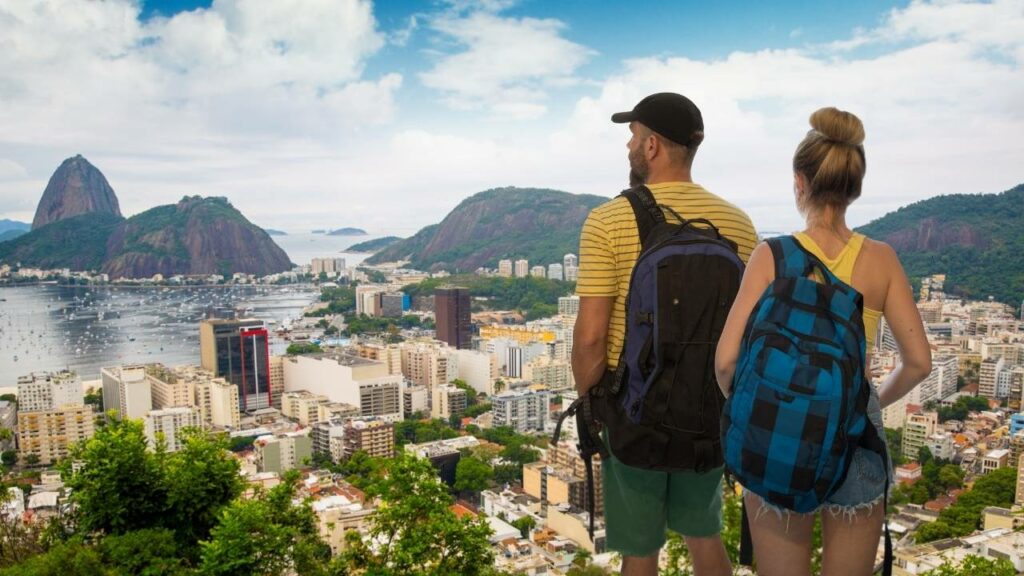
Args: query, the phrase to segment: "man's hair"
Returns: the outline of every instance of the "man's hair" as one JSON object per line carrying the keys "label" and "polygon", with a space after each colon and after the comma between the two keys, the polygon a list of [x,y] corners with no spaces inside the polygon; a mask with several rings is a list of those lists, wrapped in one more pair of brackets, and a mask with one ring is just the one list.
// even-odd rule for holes
{"label": "man's hair", "polygon": [[658,138],[659,142],[666,151],[671,162],[678,165],[692,166],[693,159],[701,142],[703,141],[704,135],[703,131],[694,132],[691,138],[691,144],[687,146],[678,143],[662,135],[639,122],[639,125],[643,131],[643,138],[652,135]]}

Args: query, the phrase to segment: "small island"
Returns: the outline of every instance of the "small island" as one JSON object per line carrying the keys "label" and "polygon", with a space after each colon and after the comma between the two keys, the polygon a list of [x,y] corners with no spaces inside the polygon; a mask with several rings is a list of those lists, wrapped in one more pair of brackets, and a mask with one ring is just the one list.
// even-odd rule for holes
{"label": "small island", "polygon": [[344,252],[355,253],[375,253],[403,239],[395,236],[386,236],[381,238],[371,240],[355,244],[347,248]]}
{"label": "small island", "polygon": [[286,236],[287,234],[286,232],[274,229],[264,229],[264,230],[268,235],[273,236]]}
{"label": "small island", "polygon": [[316,229],[312,230],[313,235],[314,234],[326,234],[327,232],[327,230],[321,229]]}
{"label": "small island", "polygon": [[327,232],[328,235],[335,236],[364,236],[369,234],[366,231],[359,228],[345,227],[346,228],[341,228]]}

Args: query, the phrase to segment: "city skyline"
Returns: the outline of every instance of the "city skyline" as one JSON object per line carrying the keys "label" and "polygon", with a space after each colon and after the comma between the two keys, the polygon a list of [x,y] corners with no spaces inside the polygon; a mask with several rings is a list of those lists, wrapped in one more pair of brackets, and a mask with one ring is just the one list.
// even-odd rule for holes
{"label": "city skyline", "polygon": [[611,196],[626,185],[625,130],[607,119],[651,91],[674,90],[689,94],[704,110],[708,135],[695,168],[695,179],[748,211],[760,230],[790,230],[800,223],[791,198],[790,156],[813,108],[833,104],[860,114],[867,127],[868,174],[863,198],[850,209],[850,224],[862,224],[916,200],[947,193],[1001,192],[1023,181],[1017,165],[1024,147],[1015,137],[1024,125],[1016,106],[1024,94],[1024,10],[1019,0],[989,2],[866,2],[851,6],[650,4],[641,11],[619,2],[594,9],[574,3],[495,1],[472,3],[277,2],[260,6],[233,2],[51,1],[0,7],[0,33],[16,48],[0,54],[0,122],[0,217],[29,221],[48,178],[62,159],[81,152],[107,175],[127,215],[192,194],[225,196],[256,224],[288,231],[359,223],[375,234],[409,235],[442,219],[459,201],[481,190],[513,184]]}

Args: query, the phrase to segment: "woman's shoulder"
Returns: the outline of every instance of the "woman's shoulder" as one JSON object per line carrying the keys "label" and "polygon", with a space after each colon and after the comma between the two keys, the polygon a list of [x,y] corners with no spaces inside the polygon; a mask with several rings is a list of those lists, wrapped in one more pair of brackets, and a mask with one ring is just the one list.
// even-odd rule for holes
{"label": "woman's shoulder", "polygon": [[860,258],[866,258],[874,264],[880,265],[898,263],[898,257],[892,246],[885,242],[864,236],[861,249]]}

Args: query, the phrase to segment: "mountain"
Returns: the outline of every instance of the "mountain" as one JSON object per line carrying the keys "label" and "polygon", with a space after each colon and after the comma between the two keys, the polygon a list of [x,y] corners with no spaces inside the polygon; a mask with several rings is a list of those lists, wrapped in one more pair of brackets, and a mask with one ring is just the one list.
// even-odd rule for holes
{"label": "mountain", "polygon": [[229,275],[236,272],[265,275],[289,270],[292,266],[288,256],[273,241],[265,231],[252,224],[224,198],[187,196],[176,204],[156,207],[132,217],[118,227],[106,242],[106,259],[101,270],[113,277],[147,277],[159,273],[167,276],[177,274],[216,274]]}
{"label": "mountain", "polygon": [[113,277],[142,278],[157,274],[230,275],[237,272],[265,275],[292,269],[292,263],[266,232],[251,223],[224,198],[185,197],[176,204],[153,208],[126,220],[120,214],[117,199],[102,173],[80,155],[64,161],[51,178],[40,202],[32,230],[18,238],[0,243],[0,262],[47,269],[62,268],[105,272]]}
{"label": "mountain", "polygon": [[27,233],[17,238],[0,244],[0,262],[11,264],[19,263],[24,266],[47,269],[66,268],[74,270],[97,270],[103,265],[106,255],[106,243],[108,238],[125,220],[120,216],[101,212],[84,214],[58,221]]}
{"label": "mountain", "polygon": [[1024,183],[1000,194],[958,194],[935,197],[903,207],[858,229],[862,233],[890,244],[898,254],[909,277],[913,279],[928,275],[942,273],[947,274],[945,292],[982,300],[990,296],[999,301],[1018,307],[1024,299]]}
{"label": "mountain", "polygon": [[2,219],[0,222],[0,233],[15,230],[28,232],[27,231],[31,230],[31,224],[21,222],[8,219]]}
{"label": "mountain", "polygon": [[39,202],[32,225],[33,230],[38,229],[48,224],[87,213],[105,213],[120,217],[121,215],[116,195],[103,174],[83,157],[78,155],[64,161],[51,177]]}
{"label": "mountain", "polygon": [[349,227],[341,228],[327,232],[328,235],[335,236],[363,236],[369,234],[364,230],[359,228]]}
{"label": "mountain", "polygon": [[345,251],[348,252],[373,253],[377,252],[403,239],[395,236],[387,236],[379,238],[359,243],[358,243],[348,247]]}
{"label": "mountain", "polygon": [[1,242],[13,239],[23,235],[28,232],[25,230],[14,229],[11,229],[0,232],[0,242]]}
{"label": "mountain", "polygon": [[412,267],[423,270],[472,271],[481,266],[494,268],[501,258],[526,258],[533,264],[560,263],[566,253],[578,252],[580,228],[590,210],[609,198],[591,195],[576,195],[556,190],[508,187],[488,190],[469,197],[453,209],[440,223],[423,228],[412,237],[395,243],[367,259],[366,263],[373,264],[399,260],[409,260]]}

